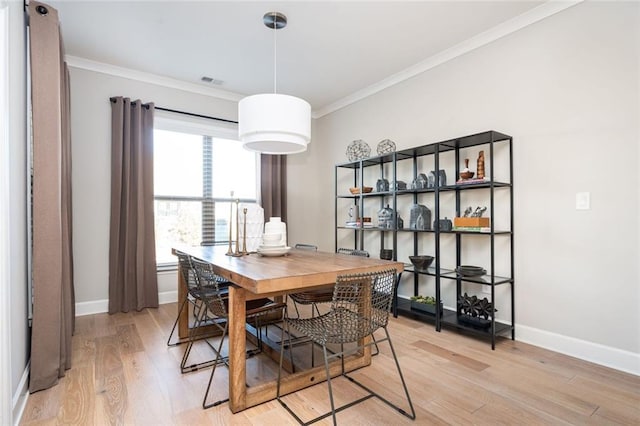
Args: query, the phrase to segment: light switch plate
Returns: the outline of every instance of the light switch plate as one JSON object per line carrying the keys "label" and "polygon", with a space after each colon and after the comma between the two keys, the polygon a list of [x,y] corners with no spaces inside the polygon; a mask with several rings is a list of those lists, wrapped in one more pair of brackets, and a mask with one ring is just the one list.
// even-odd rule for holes
{"label": "light switch plate", "polygon": [[590,208],[590,193],[588,192],[579,192],[577,193],[576,194],[576,210],[589,210]]}

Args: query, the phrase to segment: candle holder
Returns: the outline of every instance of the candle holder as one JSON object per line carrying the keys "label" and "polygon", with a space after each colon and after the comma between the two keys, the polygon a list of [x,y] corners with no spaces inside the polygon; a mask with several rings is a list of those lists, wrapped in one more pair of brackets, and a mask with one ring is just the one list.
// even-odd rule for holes
{"label": "candle holder", "polygon": [[236,242],[235,251],[231,255],[235,257],[239,257],[244,255],[239,251],[240,242],[239,237],[239,199],[235,199],[236,209]]}
{"label": "candle holder", "polygon": [[[225,254],[229,256],[233,255],[232,240],[232,229],[233,209],[233,203],[230,203],[230,208],[229,229],[229,237],[228,250]],[[230,194],[232,198],[234,194],[232,190]]]}
{"label": "candle holder", "polygon": [[246,207],[244,208],[243,209],[243,243],[242,254],[245,255],[247,254],[246,245],[246,241],[247,231],[246,227],[247,223],[247,213],[248,209]]}

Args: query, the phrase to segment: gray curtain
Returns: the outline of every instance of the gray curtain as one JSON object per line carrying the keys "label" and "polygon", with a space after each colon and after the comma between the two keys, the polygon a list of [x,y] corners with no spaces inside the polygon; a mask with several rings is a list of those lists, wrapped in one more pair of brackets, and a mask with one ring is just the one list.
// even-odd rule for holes
{"label": "gray curtain", "polygon": [[109,313],[124,312],[158,306],[158,293],[156,267],[154,223],[153,174],[153,127],[154,103],[144,104],[138,100],[131,102],[129,98],[115,97],[111,99],[112,113],[111,204],[109,261]]}
{"label": "gray curtain", "polygon": [[32,114],[32,154],[33,158],[32,181],[32,252],[33,320],[31,337],[30,392],[46,389],[56,384],[71,366],[71,340],[74,327],[75,309],[73,279],[72,236],[70,106],[68,69],[63,60],[64,52],[56,9],[32,0],[29,4],[29,25],[31,72]]}
{"label": "gray curtain", "polygon": [[287,202],[286,191],[286,155],[275,155],[261,154],[261,196],[262,206],[264,210],[265,222],[271,217],[281,217],[281,220],[286,223]]}

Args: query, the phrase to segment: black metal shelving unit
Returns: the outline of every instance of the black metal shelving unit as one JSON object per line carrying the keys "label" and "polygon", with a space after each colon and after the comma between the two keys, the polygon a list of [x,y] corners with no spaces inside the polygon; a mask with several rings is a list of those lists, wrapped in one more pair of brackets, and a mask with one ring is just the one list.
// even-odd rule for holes
{"label": "black metal shelving unit", "polygon": [[[420,276],[425,275],[435,282],[436,315],[412,309],[409,299],[400,298],[396,293],[393,309],[394,316],[400,314],[435,323],[436,330],[440,331],[443,326],[464,330],[490,339],[493,350],[497,336],[509,334],[515,340],[514,275],[514,241],[513,186],[513,165],[512,136],[491,130],[485,132],[398,151],[381,156],[335,165],[335,224],[339,223],[337,202],[341,199],[351,199],[361,219],[364,215],[365,200],[378,199],[381,208],[388,203],[397,214],[398,197],[412,197],[413,204],[417,203],[421,194],[432,193],[434,200],[433,218],[437,224],[431,230],[389,229],[335,226],[335,243],[337,248],[339,232],[353,232],[353,248],[364,249],[364,235],[368,232],[380,232],[380,247],[385,248],[385,236],[391,235],[391,246],[394,260],[397,260],[398,234],[408,232],[413,234],[413,254],[418,254],[418,247],[422,233],[433,234],[435,258],[434,265],[426,271],[416,271],[411,264],[405,264],[405,273],[414,276],[414,295],[418,295]],[[421,189],[396,190],[391,184],[389,191],[362,193],[365,169],[379,167],[379,177],[385,177],[391,182],[397,182],[397,163],[403,161],[411,161],[414,179],[418,174],[418,161],[425,156],[432,156],[434,170],[439,171],[442,154],[453,152],[455,168],[455,177],[459,176],[461,160],[460,153],[469,148],[481,148],[488,151],[485,160],[489,174],[484,182],[469,184],[451,184]],[[488,202],[490,226],[486,232],[440,230],[436,220],[440,218],[441,194],[453,193],[456,216],[461,216],[461,195],[468,191],[484,191]],[[463,284],[474,286],[489,286],[490,301],[497,310],[496,288],[507,285],[510,298],[510,322],[498,322],[492,314],[489,327],[473,325],[464,320],[463,314],[457,302],[462,293]],[[472,238],[485,238],[489,240],[490,254],[490,263],[487,274],[479,277],[463,277],[456,274],[455,267],[462,265],[462,248],[473,243]],[[498,191],[508,191],[509,214],[508,229],[495,229],[495,204]],[[509,276],[499,276],[495,274],[496,242],[499,238],[508,238]],[[499,145],[508,150],[508,180],[500,181],[495,179],[494,149]],[[441,242],[448,238],[454,238],[455,264],[447,269],[441,265]],[[346,195],[343,188],[338,188],[339,171],[353,172],[353,187],[360,187],[360,193]],[[442,286],[455,285],[456,291],[455,309],[440,309],[442,298]]]}

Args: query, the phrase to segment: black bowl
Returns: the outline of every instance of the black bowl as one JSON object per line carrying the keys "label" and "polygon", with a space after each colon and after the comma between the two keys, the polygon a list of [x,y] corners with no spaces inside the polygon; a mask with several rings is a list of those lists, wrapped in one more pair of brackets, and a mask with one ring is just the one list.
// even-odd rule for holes
{"label": "black bowl", "polygon": [[485,274],[486,270],[483,268],[478,266],[466,265],[461,265],[456,268],[456,272],[460,275],[466,277],[480,276]]}
{"label": "black bowl", "polygon": [[411,262],[417,270],[427,270],[427,269],[431,264],[433,262],[434,258],[433,256],[423,255],[420,255],[416,256],[409,256],[409,258]]}

